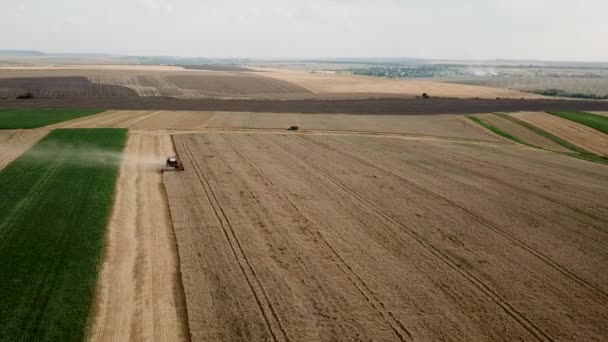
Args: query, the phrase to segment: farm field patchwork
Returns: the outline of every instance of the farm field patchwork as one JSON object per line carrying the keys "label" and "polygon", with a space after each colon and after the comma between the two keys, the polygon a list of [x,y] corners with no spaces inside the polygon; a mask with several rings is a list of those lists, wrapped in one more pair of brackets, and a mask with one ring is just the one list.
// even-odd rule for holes
{"label": "farm field patchwork", "polygon": [[512,114],[515,117],[538,127],[567,141],[587,151],[600,156],[608,156],[608,135],[590,127],[559,117],[546,113],[536,113],[525,112]]}
{"label": "farm field patchwork", "polygon": [[0,68],[0,97],[11,98],[29,90],[39,97],[88,97],[97,96],[118,98],[144,96],[148,97],[171,96],[185,98],[244,98],[293,99],[326,98],[353,98],[398,97],[412,98],[427,93],[435,97],[474,98],[493,99],[497,97],[518,99],[522,98],[535,99],[544,97],[538,95],[512,90],[481,86],[445,83],[433,80],[400,80],[372,77],[326,73],[314,73],[296,70],[262,68],[256,71],[200,70],[183,69],[178,67],[164,68],[142,68],[138,66],[106,66],[59,67]]}
{"label": "farm field patchwork", "polygon": [[20,157],[0,172],[0,187],[3,193],[0,205],[0,298],[0,340],[5,341],[30,340],[50,340],[77,341],[83,338],[97,278],[97,271],[102,255],[106,226],[110,212],[119,159],[126,139],[126,129],[79,129],[75,130],[56,130],[50,133]]}
{"label": "farm field patchwork", "polygon": [[412,97],[419,96],[426,92],[431,96],[442,97],[471,98],[475,97],[484,98],[494,98],[498,97],[505,98],[543,98],[543,96],[512,90],[482,86],[443,83],[430,80],[397,79],[328,73],[313,73],[305,71],[280,69],[268,69],[258,68],[259,74],[269,77],[289,82],[305,88],[314,93],[323,94],[400,94]]}
{"label": "farm field patchwork", "polygon": [[608,256],[605,246],[608,241],[608,206],[603,199],[608,188],[606,167],[543,150],[527,149],[505,144],[406,139],[385,137],[295,134],[217,133],[174,135],[175,147],[187,171],[163,174],[177,240],[191,335],[194,340],[441,340],[604,340],[608,333],[608,276],[604,271]]}
{"label": "farm field patchwork", "polygon": [[524,143],[532,146],[554,151],[565,152],[572,152],[572,151],[547,138],[542,136],[531,130],[515,122],[511,121],[506,117],[495,114],[480,114],[475,116],[485,122],[497,128]]}
{"label": "farm field patchwork", "polygon": [[68,109],[12,109],[0,111],[0,130],[5,129],[23,129],[43,127],[44,126],[81,117],[92,115],[101,112],[100,110]]}
{"label": "farm field patchwork", "polygon": [[0,130],[0,171],[23,153],[49,132],[46,130]]}

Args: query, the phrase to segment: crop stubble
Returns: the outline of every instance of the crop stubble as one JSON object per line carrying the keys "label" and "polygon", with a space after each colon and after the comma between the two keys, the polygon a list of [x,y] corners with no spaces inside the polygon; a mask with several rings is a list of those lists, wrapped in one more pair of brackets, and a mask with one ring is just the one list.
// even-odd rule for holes
{"label": "crop stubble", "polygon": [[176,148],[187,170],[182,173],[168,173],[164,178],[178,244],[192,337],[196,340],[347,340],[351,339],[436,340],[604,340],[608,335],[607,320],[608,279],[602,270],[608,258],[604,246],[607,240],[608,207],[600,200],[608,187],[604,167],[542,151],[477,144],[435,142],[380,138],[337,136],[237,134],[174,135]]}
{"label": "crop stubble", "polygon": [[160,172],[163,158],[174,151],[170,136],[152,136],[131,134],[124,152],[125,158],[121,167],[116,189],[113,212],[108,227],[105,257],[97,287],[96,306],[90,337],[91,341],[150,341],[188,341],[189,335],[186,325],[186,311],[179,269],[176,244]]}
{"label": "crop stubble", "polygon": [[400,134],[445,137],[499,142],[503,140],[463,118],[455,115],[419,116],[415,115],[403,116],[377,115],[320,114],[314,115],[291,113],[280,114],[272,113],[224,112],[187,111],[108,111],[103,113],[57,124],[48,127],[55,128],[79,127],[84,128],[107,127],[120,127],[138,131],[161,130],[265,130],[282,130],[291,125],[298,125],[301,129],[309,131],[358,132]]}
{"label": "crop stubble", "polygon": [[26,151],[48,133],[48,130],[0,130],[0,171]]}

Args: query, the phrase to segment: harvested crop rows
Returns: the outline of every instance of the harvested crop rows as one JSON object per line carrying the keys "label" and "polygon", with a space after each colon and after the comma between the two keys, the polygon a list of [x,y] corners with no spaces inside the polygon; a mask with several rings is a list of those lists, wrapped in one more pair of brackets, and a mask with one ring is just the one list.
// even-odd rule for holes
{"label": "harvested crop rows", "polygon": [[192,338],[196,340],[441,340],[604,340],[608,334],[608,277],[605,271],[608,215],[608,205],[601,200],[608,189],[605,167],[544,151],[474,143],[331,135],[207,134],[174,136],[176,148],[187,171],[163,175],[178,245]]}
{"label": "harvested crop rows", "polygon": [[46,130],[0,130],[0,171],[3,169],[48,133]]}
{"label": "harvested crop rows", "polygon": [[608,135],[581,124],[546,113],[515,113],[514,116],[539,127],[584,149],[592,153],[602,156],[608,156]]}
{"label": "harvested crop rows", "polygon": [[188,341],[185,305],[179,270],[175,240],[160,171],[163,158],[172,153],[173,145],[169,136],[148,136],[131,133],[124,154],[116,189],[113,212],[108,227],[105,259],[98,283],[96,311],[90,337],[91,341]]}

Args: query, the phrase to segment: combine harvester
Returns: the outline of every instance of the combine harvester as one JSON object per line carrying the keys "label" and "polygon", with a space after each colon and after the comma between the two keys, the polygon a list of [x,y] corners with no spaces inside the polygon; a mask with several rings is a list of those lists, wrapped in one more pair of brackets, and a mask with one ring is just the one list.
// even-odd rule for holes
{"label": "combine harvester", "polygon": [[164,171],[184,171],[184,169],[183,165],[175,155],[167,157],[166,162],[166,168],[162,170]]}

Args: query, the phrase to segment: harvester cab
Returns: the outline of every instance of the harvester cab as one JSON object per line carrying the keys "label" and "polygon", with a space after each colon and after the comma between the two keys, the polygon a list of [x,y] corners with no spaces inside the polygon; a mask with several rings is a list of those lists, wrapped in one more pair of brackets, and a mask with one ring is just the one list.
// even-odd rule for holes
{"label": "harvester cab", "polygon": [[166,168],[169,170],[177,170],[182,171],[184,170],[183,166],[176,156],[168,156],[166,160]]}

